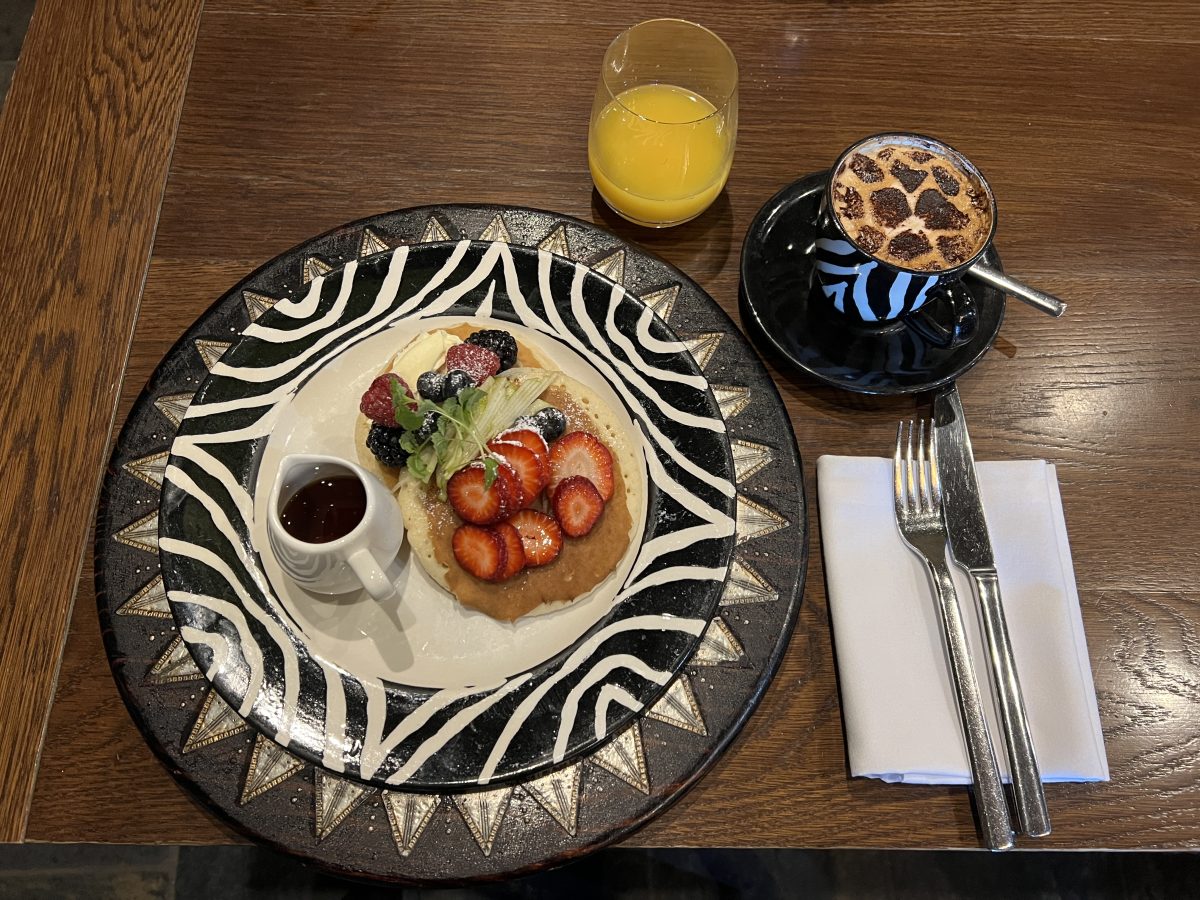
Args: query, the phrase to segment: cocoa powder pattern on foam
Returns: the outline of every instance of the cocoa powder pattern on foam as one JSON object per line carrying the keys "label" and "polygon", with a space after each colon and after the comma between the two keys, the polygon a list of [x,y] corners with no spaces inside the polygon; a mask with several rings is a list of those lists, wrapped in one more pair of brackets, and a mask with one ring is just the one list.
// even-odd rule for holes
{"label": "cocoa powder pattern on foam", "polygon": [[852,153],[836,174],[833,189],[836,215],[855,244],[869,254],[906,268],[935,272],[962,264],[978,251],[989,235],[991,220],[988,196],[980,183],[945,155],[916,147],[886,143],[875,147],[865,146]]}

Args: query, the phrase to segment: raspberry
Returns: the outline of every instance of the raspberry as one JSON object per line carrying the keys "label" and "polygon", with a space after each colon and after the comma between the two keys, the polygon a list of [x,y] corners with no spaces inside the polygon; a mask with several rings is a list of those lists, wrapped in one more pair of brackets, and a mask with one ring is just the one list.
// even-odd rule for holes
{"label": "raspberry", "polygon": [[447,351],[446,362],[448,370],[461,370],[470,375],[474,383],[478,384],[497,373],[500,368],[500,357],[491,350],[471,343],[462,343],[452,347]]}
{"label": "raspberry", "polygon": [[[399,423],[395,420],[395,410],[393,402],[392,385],[398,383],[402,392],[412,398],[412,391],[404,380],[397,375],[389,372],[376,377],[360,400],[360,411],[375,423],[389,427],[397,427]],[[409,403],[410,408],[416,409],[415,401]]]}

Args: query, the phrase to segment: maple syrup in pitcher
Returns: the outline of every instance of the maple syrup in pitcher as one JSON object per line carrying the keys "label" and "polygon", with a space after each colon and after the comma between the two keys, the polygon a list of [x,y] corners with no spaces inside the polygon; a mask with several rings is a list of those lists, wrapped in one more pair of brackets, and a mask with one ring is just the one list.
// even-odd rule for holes
{"label": "maple syrup in pitcher", "polygon": [[312,544],[328,543],[349,534],[361,522],[366,511],[367,498],[365,489],[359,478],[351,474],[338,474],[318,478],[303,486],[288,499],[280,514],[280,520],[285,530],[297,540]]}

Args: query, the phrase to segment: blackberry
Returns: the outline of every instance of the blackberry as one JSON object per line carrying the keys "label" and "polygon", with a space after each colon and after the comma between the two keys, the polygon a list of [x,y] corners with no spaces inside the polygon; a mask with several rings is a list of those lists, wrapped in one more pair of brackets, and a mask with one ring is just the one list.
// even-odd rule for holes
{"label": "blackberry", "polygon": [[457,369],[447,372],[444,391],[444,399],[458,396],[465,389],[474,385],[474,380],[467,372]]}
{"label": "blackberry", "polygon": [[476,331],[467,338],[467,342],[488,349],[500,357],[500,371],[508,369],[515,365],[517,358],[517,344],[512,335],[504,331],[495,329]]}
{"label": "blackberry", "polygon": [[435,411],[429,411],[425,416],[421,426],[414,433],[415,440],[419,443],[423,442],[433,435],[437,428],[438,420],[442,415]]}
{"label": "blackberry", "polygon": [[409,454],[400,447],[400,441],[405,429],[389,427],[378,424],[372,424],[366,440],[366,446],[380,463],[385,466],[398,467],[404,466],[407,461]]}
{"label": "blackberry", "polygon": [[440,403],[447,399],[447,380],[446,376],[434,371],[426,371],[419,376],[417,382],[417,390],[423,398],[435,403]]}

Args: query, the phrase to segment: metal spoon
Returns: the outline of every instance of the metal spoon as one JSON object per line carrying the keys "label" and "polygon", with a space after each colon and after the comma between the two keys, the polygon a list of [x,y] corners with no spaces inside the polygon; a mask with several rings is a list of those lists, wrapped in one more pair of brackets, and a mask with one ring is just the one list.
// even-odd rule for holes
{"label": "metal spoon", "polygon": [[994,287],[1007,293],[1043,312],[1055,317],[1062,316],[1066,309],[1066,303],[1058,298],[1026,285],[983,263],[976,263],[966,270],[968,274]]}

